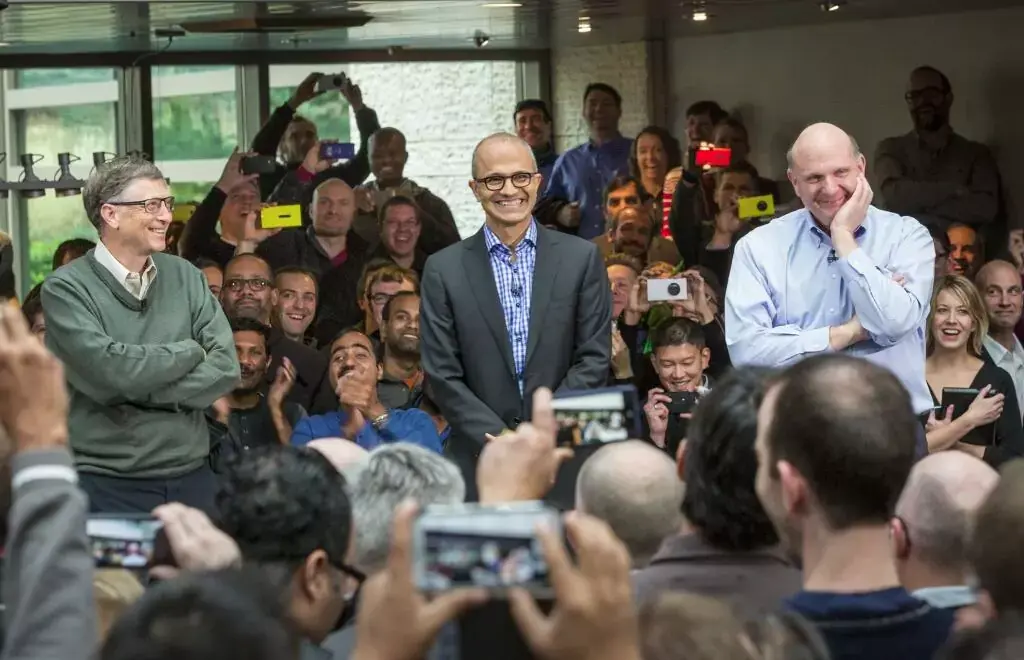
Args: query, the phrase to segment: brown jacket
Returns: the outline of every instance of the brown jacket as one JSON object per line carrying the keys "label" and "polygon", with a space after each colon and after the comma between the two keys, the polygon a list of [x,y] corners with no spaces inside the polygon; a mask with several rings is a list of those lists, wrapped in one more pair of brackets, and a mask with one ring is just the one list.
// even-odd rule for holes
{"label": "brown jacket", "polygon": [[[646,256],[646,261],[642,266],[661,261],[668,263],[674,266],[677,265],[681,258],[678,250],[672,240],[664,238],[660,236],[656,236],[653,240]],[[602,256],[606,258],[612,251],[612,243],[607,234],[603,234],[591,240],[598,246]]]}
{"label": "brown jacket", "polygon": [[779,609],[782,600],[798,592],[802,586],[802,574],[776,549],[763,549],[746,552],[731,552],[712,547],[698,533],[668,537],[648,566],[633,575],[637,603],[641,603],[652,599],[663,591],[686,591],[726,600],[735,607],[741,616],[755,617]]}

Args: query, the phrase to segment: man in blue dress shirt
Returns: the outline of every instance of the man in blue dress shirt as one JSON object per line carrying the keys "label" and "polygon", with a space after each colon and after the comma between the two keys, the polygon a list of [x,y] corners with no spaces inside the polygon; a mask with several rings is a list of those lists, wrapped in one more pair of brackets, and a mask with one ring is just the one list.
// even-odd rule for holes
{"label": "man in blue dress shirt", "polygon": [[805,357],[829,351],[845,351],[891,369],[910,393],[916,413],[925,413],[933,407],[925,377],[926,322],[934,275],[934,247],[929,233],[917,220],[871,207],[873,193],[865,177],[865,159],[853,138],[833,124],[814,124],[803,131],[788,154],[788,176],[804,206],[749,233],[736,246],[725,302],[726,339],[732,363],[784,367]]}
{"label": "man in blue dress shirt", "polygon": [[542,196],[564,199],[579,206],[579,222],[577,236],[591,240],[605,232],[603,201],[604,188],[615,178],[629,174],[628,162],[632,140],[619,134],[622,100],[620,94],[612,87],[603,83],[592,83],[585,89],[583,116],[589,128],[590,141],[564,152],[556,162]]}

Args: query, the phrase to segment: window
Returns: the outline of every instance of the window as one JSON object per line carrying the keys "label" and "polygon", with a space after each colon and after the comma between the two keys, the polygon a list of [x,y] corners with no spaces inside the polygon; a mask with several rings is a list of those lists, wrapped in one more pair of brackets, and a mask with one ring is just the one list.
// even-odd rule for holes
{"label": "window", "polygon": [[[350,110],[347,101],[336,92],[328,92],[308,102],[300,107],[296,113],[310,120],[317,126],[319,136],[323,139],[329,139],[345,142],[351,142]],[[269,67],[271,112],[286,102],[291,96],[295,89],[312,70],[308,65],[295,66],[291,65],[273,65]]]}
{"label": "window", "polygon": [[[8,89],[6,100],[12,117],[13,144],[17,150],[7,161],[7,175],[12,181],[21,175],[20,154],[36,154],[43,157],[34,166],[34,171],[40,178],[53,179],[58,173],[57,153],[69,152],[81,159],[71,165],[72,175],[86,180],[92,168],[92,154],[99,151],[118,152],[116,121],[118,91],[113,69],[46,69],[17,71],[11,78],[21,87],[30,89]],[[58,197],[49,189],[44,196],[30,200],[12,193],[12,200],[19,205],[23,231],[29,242],[28,267],[29,282],[22,284],[23,291],[42,280],[49,271],[54,251],[61,242],[69,238],[84,237],[96,241],[96,231],[86,218],[81,195]]]}
{"label": "window", "polygon": [[154,159],[171,183],[171,190],[180,203],[200,201],[220,176],[226,159],[238,144],[238,115],[235,68],[231,66],[174,66],[170,67],[154,67],[152,83],[153,101]]}

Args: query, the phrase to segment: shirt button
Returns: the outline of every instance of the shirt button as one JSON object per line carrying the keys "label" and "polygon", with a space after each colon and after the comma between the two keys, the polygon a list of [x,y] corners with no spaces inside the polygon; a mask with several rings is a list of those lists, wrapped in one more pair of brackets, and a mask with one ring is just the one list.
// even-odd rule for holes
{"label": "shirt button", "polygon": [[517,302],[516,304],[516,308],[521,308],[521,303]]}

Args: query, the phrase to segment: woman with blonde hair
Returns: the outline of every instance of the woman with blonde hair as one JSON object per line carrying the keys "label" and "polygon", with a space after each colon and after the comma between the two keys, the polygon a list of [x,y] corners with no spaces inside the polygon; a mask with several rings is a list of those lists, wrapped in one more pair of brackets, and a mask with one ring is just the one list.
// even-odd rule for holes
{"label": "woman with blonde hair", "polygon": [[123,569],[97,569],[93,579],[94,599],[97,613],[98,637],[101,642],[105,639],[109,630],[125,610],[143,595],[145,589],[133,573]]}
{"label": "woman with blonde hair", "polygon": [[[1013,382],[1010,375],[983,357],[982,342],[988,331],[987,313],[980,294],[970,280],[960,275],[947,275],[936,281],[926,328],[927,342],[926,377],[935,405],[925,427],[929,453],[951,449],[964,451],[997,466],[1009,459],[1024,455],[1024,431]],[[944,389],[974,388],[980,392],[967,409],[954,418],[953,406],[942,410],[941,401]],[[973,437],[991,443],[986,446],[963,441]],[[990,425],[994,425],[994,435],[982,439]]]}

